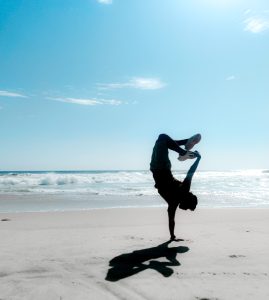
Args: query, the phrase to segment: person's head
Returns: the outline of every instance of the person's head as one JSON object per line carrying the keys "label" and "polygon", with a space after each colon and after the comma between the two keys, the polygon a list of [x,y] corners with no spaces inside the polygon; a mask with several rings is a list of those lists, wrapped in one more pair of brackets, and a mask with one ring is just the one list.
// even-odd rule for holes
{"label": "person's head", "polygon": [[197,203],[198,203],[197,198],[195,195],[190,192],[188,192],[184,197],[179,205],[179,208],[185,210],[189,209],[193,211],[196,209]]}

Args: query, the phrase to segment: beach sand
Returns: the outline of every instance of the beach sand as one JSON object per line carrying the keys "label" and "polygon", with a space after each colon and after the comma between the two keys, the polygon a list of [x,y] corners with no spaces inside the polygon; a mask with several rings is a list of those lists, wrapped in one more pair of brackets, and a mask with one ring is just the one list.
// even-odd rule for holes
{"label": "beach sand", "polygon": [[168,237],[167,214],[164,208],[126,208],[122,209],[108,209],[74,212],[0,214],[0,219],[10,219],[5,221],[0,221],[0,300],[25,299],[29,300],[100,299],[166,299],[214,300],[253,299],[265,300],[269,298],[269,209],[198,209],[194,212],[178,211],[176,218],[176,235],[182,241],[166,243]]}

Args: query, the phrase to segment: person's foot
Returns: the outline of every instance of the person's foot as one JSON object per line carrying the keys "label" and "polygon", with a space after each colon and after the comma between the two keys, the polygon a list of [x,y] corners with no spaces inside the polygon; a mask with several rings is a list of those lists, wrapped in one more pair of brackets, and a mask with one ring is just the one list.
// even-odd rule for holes
{"label": "person's foot", "polygon": [[196,157],[195,153],[191,151],[187,151],[186,154],[182,155],[179,154],[178,159],[180,161],[184,161],[188,159],[194,159]]}
{"label": "person's foot", "polygon": [[196,134],[188,139],[187,143],[185,145],[185,149],[187,150],[191,150],[196,144],[200,142],[201,138],[201,134],[197,133],[199,134]]}

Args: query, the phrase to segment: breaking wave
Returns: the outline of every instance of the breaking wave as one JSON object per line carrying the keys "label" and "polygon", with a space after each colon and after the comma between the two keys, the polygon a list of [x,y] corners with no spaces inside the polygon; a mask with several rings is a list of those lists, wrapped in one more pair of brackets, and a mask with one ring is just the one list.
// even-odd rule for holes
{"label": "breaking wave", "polygon": [[[62,171],[60,172],[0,172],[0,188],[1,194],[67,194],[116,196],[120,195],[125,196],[158,196],[157,192],[154,186],[152,175],[150,171]],[[197,194],[201,204],[209,206],[260,206],[269,205],[269,170],[233,170],[231,171],[199,171],[195,174],[192,186],[192,191]],[[186,173],[181,171],[175,171],[174,176],[179,179],[183,179]]]}

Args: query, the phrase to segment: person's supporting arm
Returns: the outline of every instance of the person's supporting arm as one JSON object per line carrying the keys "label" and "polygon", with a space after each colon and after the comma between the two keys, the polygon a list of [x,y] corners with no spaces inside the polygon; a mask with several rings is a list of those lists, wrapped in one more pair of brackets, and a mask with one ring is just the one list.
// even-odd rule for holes
{"label": "person's supporting arm", "polygon": [[[183,188],[187,191],[185,192],[189,192],[192,178],[197,168],[201,158],[201,156],[198,151],[195,151],[196,159],[196,160],[190,168],[183,182]],[[174,203],[168,206],[168,212],[169,224],[169,228],[171,240],[175,240],[176,238],[175,233],[174,235],[175,221],[175,215],[178,204],[175,205]]]}
{"label": "person's supporting arm", "polygon": [[201,157],[200,153],[197,151],[195,151],[196,159],[192,166],[190,168],[183,182],[183,186],[186,191],[189,192],[191,184],[192,179],[195,172],[199,164]]}
{"label": "person's supporting arm", "polygon": [[174,235],[175,221],[175,215],[177,207],[177,204],[176,206],[174,205],[169,205],[168,208],[169,227],[170,235],[170,239],[173,240],[176,238],[175,233]]}

